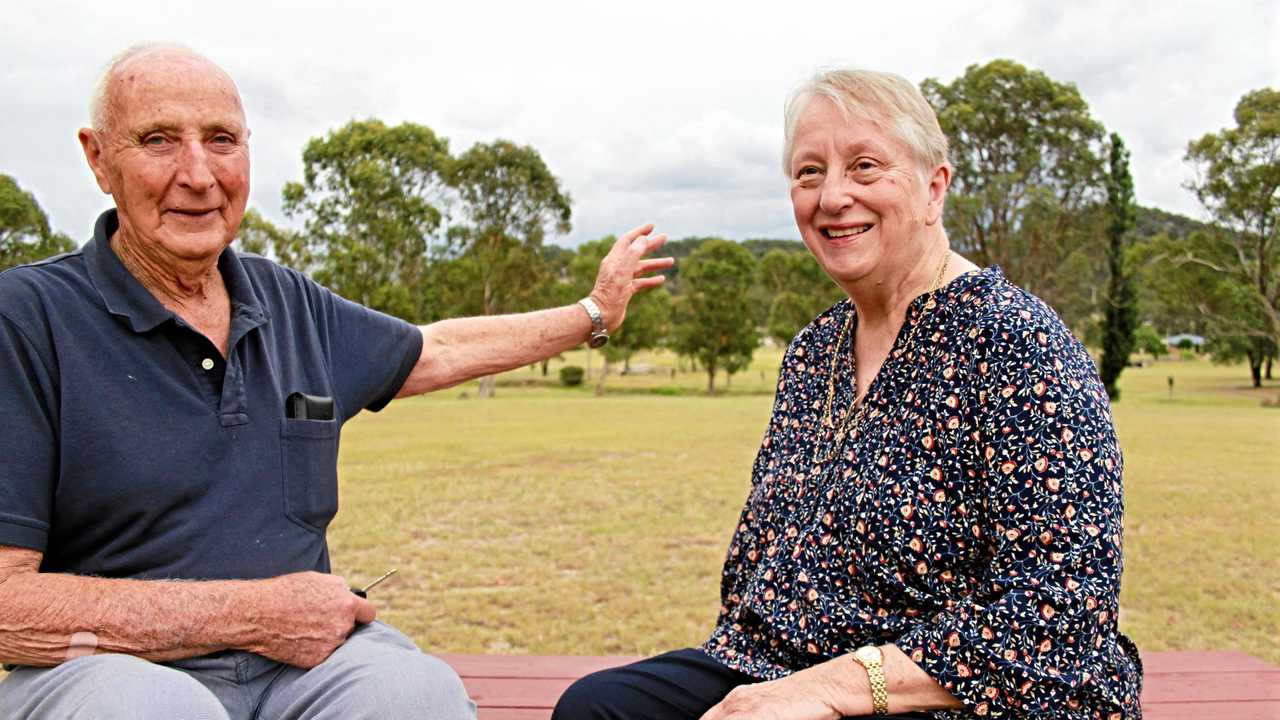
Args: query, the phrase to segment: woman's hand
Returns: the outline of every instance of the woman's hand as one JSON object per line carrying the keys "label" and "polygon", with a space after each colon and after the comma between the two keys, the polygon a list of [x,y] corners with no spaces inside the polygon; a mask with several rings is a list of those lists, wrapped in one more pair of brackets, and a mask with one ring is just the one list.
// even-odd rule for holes
{"label": "woman's hand", "polygon": [[824,663],[780,679],[737,687],[718,704],[704,714],[700,720],[837,720],[846,714],[840,710],[842,700],[848,689],[843,689],[831,663]]}
{"label": "woman's hand", "polygon": [[648,259],[647,255],[661,248],[667,238],[666,234],[648,235],[654,229],[652,224],[647,224],[631,230],[618,239],[601,263],[591,296],[600,309],[607,328],[611,333],[623,323],[628,303],[635,293],[661,285],[666,278],[652,273],[672,267],[675,259],[669,257]]}

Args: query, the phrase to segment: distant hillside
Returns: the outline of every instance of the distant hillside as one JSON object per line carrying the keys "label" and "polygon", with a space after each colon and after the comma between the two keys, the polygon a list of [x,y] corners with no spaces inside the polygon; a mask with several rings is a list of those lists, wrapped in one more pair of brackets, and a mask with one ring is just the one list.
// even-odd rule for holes
{"label": "distant hillside", "polygon": [[1172,238],[1181,239],[1195,231],[1209,229],[1210,225],[1186,216],[1155,208],[1139,206],[1137,232],[1139,237],[1149,237],[1162,233]]}

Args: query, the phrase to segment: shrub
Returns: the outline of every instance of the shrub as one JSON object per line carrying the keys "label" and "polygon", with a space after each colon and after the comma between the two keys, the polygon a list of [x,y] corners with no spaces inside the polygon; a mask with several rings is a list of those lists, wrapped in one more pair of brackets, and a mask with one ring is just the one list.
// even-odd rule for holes
{"label": "shrub", "polygon": [[560,382],[563,386],[570,387],[581,385],[583,381],[585,372],[583,368],[578,366],[564,366],[559,371],[559,376]]}

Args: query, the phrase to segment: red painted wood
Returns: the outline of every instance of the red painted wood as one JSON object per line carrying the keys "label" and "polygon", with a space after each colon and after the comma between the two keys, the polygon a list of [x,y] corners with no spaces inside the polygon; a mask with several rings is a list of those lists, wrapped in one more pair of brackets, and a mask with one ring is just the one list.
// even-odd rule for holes
{"label": "red painted wood", "polygon": [[551,708],[574,680],[566,678],[547,679],[535,678],[487,678],[463,677],[463,682],[472,698],[479,706],[490,707],[531,708]]}
{"label": "red painted wood", "polygon": [[1269,672],[1158,673],[1146,675],[1143,696],[1144,703],[1163,702],[1167,703],[1196,701],[1263,700],[1280,702],[1280,669]]}
{"label": "red painted wood", "polygon": [[1141,653],[1146,674],[1173,672],[1217,672],[1264,671],[1280,669],[1255,657],[1237,651],[1167,651],[1163,652]]}
{"label": "red painted wood", "polygon": [[[1146,675],[1143,698],[1144,714],[1148,720],[1228,719],[1233,720],[1280,720],[1280,668],[1240,652],[1225,651],[1165,652],[1143,654]],[[573,680],[594,671],[625,664],[638,658],[628,656],[495,656],[454,654],[439,656],[456,669],[480,708],[480,720],[547,720],[556,701]]]}
{"label": "red painted wood", "polygon": [[549,720],[552,711],[550,708],[544,709],[481,708],[477,712],[477,720]]}
{"label": "red painted wood", "polygon": [[1280,703],[1272,702],[1227,702],[1225,703],[1161,703],[1150,705],[1144,703],[1143,708],[1144,720],[1280,720]]}
{"label": "red painted wood", "polygon": [[451,665],[461,676],[490,677],[534,677],[575,679],[595,671],[633,662],[641,658],[628,656],[568,656],[439,654],[440,658]]}

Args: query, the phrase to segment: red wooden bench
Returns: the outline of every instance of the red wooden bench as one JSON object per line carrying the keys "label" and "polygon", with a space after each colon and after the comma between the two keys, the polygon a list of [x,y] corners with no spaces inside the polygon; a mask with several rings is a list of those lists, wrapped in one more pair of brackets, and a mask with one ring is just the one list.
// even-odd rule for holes
{"label": "red wooden bench", "polygon": [[[1146,671],[1143,698],[1145,720],[1280,720],[1280,668],[1239,652],[1158,652],[1142,654]],[[452,654],[440,656],[456,669],[479,708],[479,720],[547,720],[558,697],[575,679],[593,671],[624,664],[636,658],[614,656],[600,657],[576,656],[504,656]]]}

